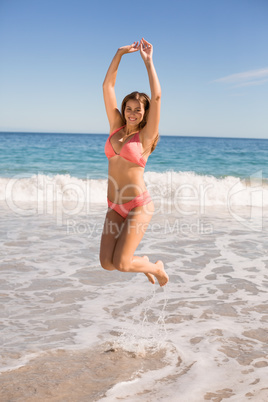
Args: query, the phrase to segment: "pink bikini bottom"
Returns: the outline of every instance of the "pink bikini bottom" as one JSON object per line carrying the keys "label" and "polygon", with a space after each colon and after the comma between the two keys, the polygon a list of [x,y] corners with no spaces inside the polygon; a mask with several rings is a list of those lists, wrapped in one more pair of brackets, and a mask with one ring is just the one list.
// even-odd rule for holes
{"label": "pink bikini bottom", "polygon": [[145,191],[145,192],[137,196],[128,202],[122,204],[118,204],[111,202],[107,197],[108,207],[112,209],[122,216],[124,218],[126,218],[128,214],[132,209],[136,207],[145,205],[151,202],[152,201],[148,191]]}

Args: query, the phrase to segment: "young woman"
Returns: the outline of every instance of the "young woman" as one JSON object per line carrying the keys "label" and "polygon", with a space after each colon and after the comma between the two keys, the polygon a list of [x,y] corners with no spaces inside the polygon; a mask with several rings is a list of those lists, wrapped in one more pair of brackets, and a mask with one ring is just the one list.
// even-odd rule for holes
{"label": "young woman", "polygon": [[[143,177],[144,169],[148,157],[155,147],[158,139],[158,128],[160,117],[161,87],[152,61],[153,46],[143,38],[140,42],[135,42],[131,45],[120,47],[116,53],[107,72],[103,85],[103,92],[106,111],[110,126],[110,134],[105,145],[105,154],[109,160],[108,195],[108,210],[105,220],[100,249],[100,261],[103,268],[107,270],[117,270],[127,272],[137,272],[144,273],[151,283],[155,283],[155,276],[161,287],[168,283],[168,276],[164,269],[163,262],[159,260],[154,263],[150,262],[147,256],[134,256],[135,251],[141,240],[151,219],[154,209],[154,205],[146,188]],[[121,114],[118,109],[114,88],[119,64],[123,55],[139,51],[145,64],[148,74],[151,92],[151,99],[144,93],[134,92],[126,96],[122,103]]]}

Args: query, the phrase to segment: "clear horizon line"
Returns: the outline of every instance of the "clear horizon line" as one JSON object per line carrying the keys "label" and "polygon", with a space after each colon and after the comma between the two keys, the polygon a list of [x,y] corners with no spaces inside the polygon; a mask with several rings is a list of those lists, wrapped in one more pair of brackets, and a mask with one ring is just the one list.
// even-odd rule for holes
{"label": "clear horizon line", "polygon": [[[11,130],[13,131],[2,131],[0,128],[0,134],[50,134],[71,135],[101,135],[109,137],[107,133],[81,132],[64,132],[60,131],[56,132],[54,131],[17,131]],[[171,137],[200,138],[204,138],[225,139],[233,139],[264,140],[268,140],[268,135],[267,138],[263,137],[248,137],[230,136],[226,136],[204,135],[197,135],[189,134],[191,135],[179,134],[160,134],[160,136],[167,137]]]}

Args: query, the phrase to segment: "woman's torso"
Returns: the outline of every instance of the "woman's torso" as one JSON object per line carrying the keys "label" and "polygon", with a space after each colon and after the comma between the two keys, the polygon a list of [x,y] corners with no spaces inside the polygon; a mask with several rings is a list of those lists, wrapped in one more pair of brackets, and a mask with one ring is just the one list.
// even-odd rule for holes
{"label": "woman's torso", "polygon": [[105,147],[105,153],[109,160],[108,181],[108,198],[113,202],[120,203],[124,203],[144,192],[146,188],[143,177],[144,169],[146,162],[146,158],[143,154],[144,152],[142,144],[140,140],[140,134],[136,132],[124,138],[124,127],[120,127],[111,134],[107,140]]}

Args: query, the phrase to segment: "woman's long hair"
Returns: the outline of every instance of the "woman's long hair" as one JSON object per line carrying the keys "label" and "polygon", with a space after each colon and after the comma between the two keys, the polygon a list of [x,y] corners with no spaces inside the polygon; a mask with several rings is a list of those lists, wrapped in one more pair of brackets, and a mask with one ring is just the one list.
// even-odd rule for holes
{"label": "woman's long hair", "polygon": [[[123,99],[121,107],[121,114],[123,121],[124,124],[126,124],[125,113],[126,103],[130,100],[136,100],[140,102],[144,105],[144,111],[145,111],[143,119],[139,124],[139,129],[142,129],[147,123],[150,105],[150,99],[148,95],[144,93],[141,93],[137,91],[135,91],[129,94]],[[155,148],[159,139],[159,132],[150,145],[150,153],[152,153]],[[144,153],[145,153],[149,150],[145,150]]]}

